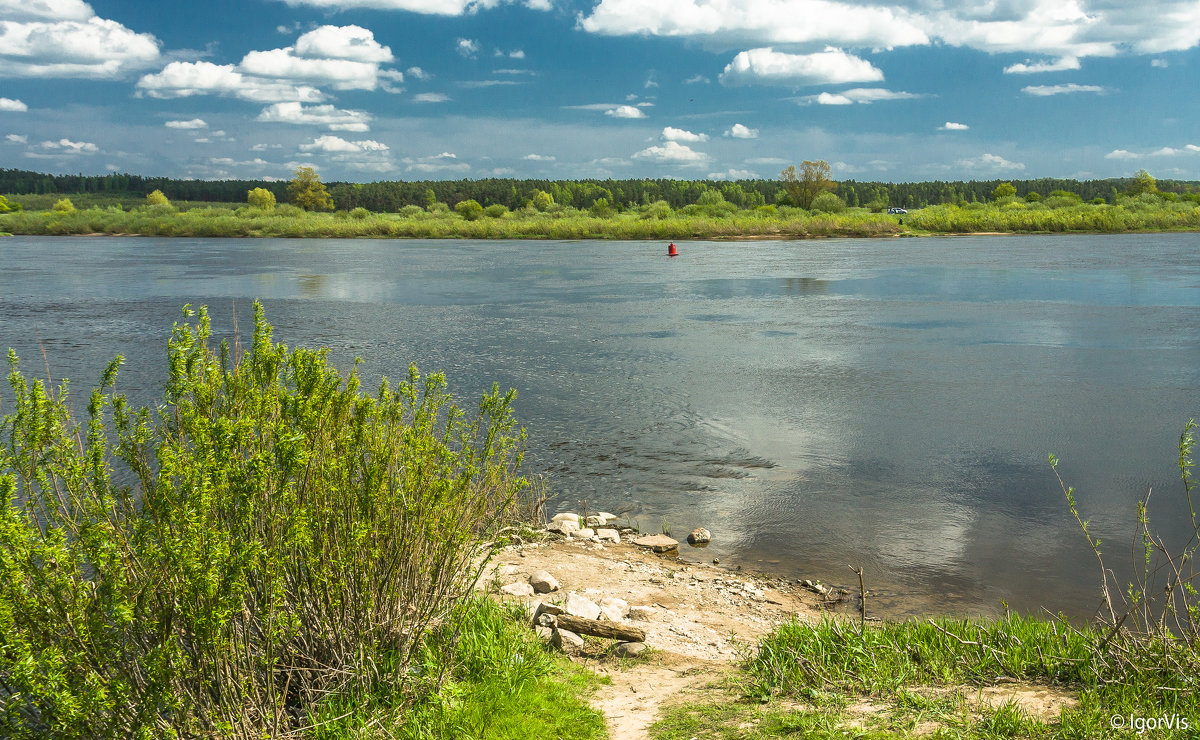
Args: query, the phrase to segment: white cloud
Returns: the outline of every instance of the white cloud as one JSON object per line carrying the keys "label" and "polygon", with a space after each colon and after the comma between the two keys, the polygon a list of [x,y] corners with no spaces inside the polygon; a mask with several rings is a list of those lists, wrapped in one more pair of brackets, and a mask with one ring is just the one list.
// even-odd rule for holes
{"label": "white cloud", "polygon": [[205,128],[209,125],[202,119],[197,118],[188,120],[172,120],[166,121],[164,125],[168,128],[186,130],[193,130]]}
{"label": "white cloud", "polygon": [[1060,71],[1079,70],[1081,66],[1079,59],[1075,57],[1063,57],[1053,61],[1031,62],[1027,59],[1025,63],[1017,63],[1004,68],[1003,73],[1008,74],[1029,74]]}
{"label": "white cloud", "polygon": [[711,84],[711,79],[703,75],[698,74],[684,80],[683,84],[687,85],[696,84]]}
{"label": "white cloud", "polygon": [[413,159],[404,159],[408,170],[428,174],[443,172],[462,173],[470,171],[471,167],[468,163],[459,161],[456,154],[444,151],[437,155]]}
{"label": "white cloud", "polygon": [[418,66],[413,66],[406,70],[406,74],[407,74],[417,80],[424,81],[431,79],[433,76]]}
{"label": "white cloud", "polygon": [[708,155],[702,152],[698,152],[687,146],[674,141],[666,141],[662,146],[651,146],[632,155],[634,159],[644,159],[660,164],[696,166],[702,165],[708,161]]}
{"label": "white cloud", "polygon": [[379,87],[388,88],[381,80],[403,81],[403,74],[396,70],[381,69],[380,64],[392,61],[393,57],[389,48],[378,43],[370,30],[355,25],[343,26],[325,25],[301,35],[293,46],[247,53],[238,65],[218,65],[207,62],[171,62],[160,73],[143,76],[137,84],[139,91],[152,97],[167,98],[207,94],[230,95],[258,102],[319,102],[326,97],[316,86],[328,85],[338,90],[374,90]]}
{"label": "white cloud", "polygon": [[330,104],[323,105],[305,106],[297,102],[281,102],[264,108],[256,120],[262,122],[275,122],[302,125],[306,124],[324,126],[334,131],[365,132],[369,130],[370,114],[364,111],[339,109]]}
{"label": "white cloud", "polygon": [[938,128],[938,130],[949,131],[961,131],[968,130],[969,126],[966,124],[948,121]]}
{"label": "white cloud", "polygon": [[304,34],[297,39],[294,49],[296,56],[313,59],[336,59],[367,63],[388,63],[394,60],[390,48],[383,46],[376,41],[371,31],[357,25],[339,26],[325,25]]}
{"label": "white cloud", "polygon": [[58,151],[70,154],[91,153],[95,153],[100,150],[94,143],[88,142],[75,142],[65,138],[55,141],[44,141],[39,145],[44,149]]}
{"label": "white cloud", "polygon": [[663,129],[661,135],[662,139],[668,141],[691,142],[703,142],[709,139],[707,134],[698,134],[688,131],[668,126]]}
{"label": "white cloud", "polygon": [[776,157],[759,157],[745,160],[746,164],[759,165],[784,165],[789,163],[787,159]]}
{"label": "white cloud", "polygon": [[754,139],[758,138],[759,130],[750,128],[740,123],[735,123],[723,134],[727,137],[739,139]]}
{"label": "white cloud", "polygon": [[[113,79],[156,63],[160,56],[158,40],[151,34],[134,32],[118,22],[97,17],[87,4],[47,0],[42,2],[24,3],[4,0],[0,7],[0,29],[0,64],[8,77]],[[11,20],[31,17],[38,20]]]}
{"label": "white cloud", "polygon": [[449,96],[441,93],[421,93],[414,96],[414,102],[423,103],[437,103],[446,102],[450,100]]}
{"label": "white cloud", "polygon": [[901,91],[893,91],[882,88],[853,88],[836,93],[823,92],[819,94],[797,98],[796,102],[806,105],[815,103],[822,105],[839,105],[868,104],[880,101],[915,99],[923,96],[918,94]]}
{"label": "white cloud", "polygon": [[645,114],[640,108],[628,105],[620,105],[605,111],[605,115],[617,118],[635,119],[646,118]]}
{"label": "white cloud", "polygon": [[11,112],[25,112],[28,110],[28,106],[22,101],[18,99],[12,99],[4,97],[0,97],[0,111]]}
{"label": "white cloud", "polygon": [[985,153],[978,157],[971,159],[962,159],[957,162],[957,166],[971,170],[996,171],[1008,170],[1023,171],[1026,166],[1022,163],[1010,161],[998,155],[994,155],[989,153]]}
{"label": "white cloud", "polygon": [[302,151],[317,151],[331,153],[356,153],[388,151],[389,146],[373,140],[349,141],[335,135],[322,135],[309,144],[304,144],[299,147]]}
{"label": "white cloud", "polygon": [[726,66],[719,79],[721,83],[729,86],[755,84],[782,85],[796,87],[809,85],[877,81],[883,80],[883,73],[869,62],[838,49],[828,47],[825,51],[812,54],[793,54],[775,51],[769,47],[742,51]]}
{"label": "white cloud", "polygon": [[474,57],[479,52],[479,46],[478,42],[470,39],[462,38],[458,38],[456,42],[456,51],[462,56],[470,58]]}
{"label": "white cloud", "polygon": [[211,94],[236,97],[257,102],[297,101],[306,102],[320,102],[326,98],[316,87],[305,85],[296,85],[286,81],[244,75],[231,65],[218,65],[208,62],[171,62],[161,72],[143,76],[137,83],[138,91],[153,98],[172,98]]}
{"label": "white cloud", "polygon": [[552,162],[556,160],[556,157],[552,155],[541,155],[532,153],[524,156],[522,159],[529,161],[542,162]]}
{"label": "white cloud", "polygon": [[1048,96],[1086,92],[1091,93],[1106,93],[1106,88],[1095,85],[1083,85],[1072,83],[1066,84],[1034,86],[1027,86],[1022,88],[1022,92],[1030,95],[1043,97]]}
{"label": "white cloud", "polygon": [[[282,0],[290,6],[308,6],[334,11],[362,8],[384,10],[394,10],[437,15],[461,15],[493,8],[503,3],[509,3],[513,0]],[[529,9],[547,11],[553,8],[551,0],[523,0],[522,4]]]}
{"label": "white cloud", "polygon": [[1157,68],[1167,68],[1169,65],[1168,61],[1164,59],[1151,59],[1151,66]]}
{"label": "white cloud", "polygon": [[802,44],[823,43],[883,48],[929,43],[928,34],[913,21],[918,19],[906,10],[825,0],[601,0],[587,17],[581,18],[579,26],[589,32],[604,35],[642,35],[702,38],[709,42],[729,44],[742,42]]}
{"label": "white cloud", "polygon": [[869,0],[601,0],[577,25],[587,32],[606,35],[642,35],[693,38],[711,47],[730,48],[745,44],[783,44],[813,47],[826,44],[859,48],[888,48],[937,43],[971,48],[990,53],[1022,53],[1061,60],[1020,64],[1012,73],[1033,72],[1039,67],[1056,65],[1066,58],[1104,57],[1127,53],[1153,54],[1190,49],[1200,43],[1200,4],[1193,0],[1157,0],[1151,6],[1114,0],[969,0],[961,3],[942,0],[913,0],[886,4]]}
{"label": "white cloud", "polygon": [[723,172],[712,172],[707,174],[707,179],[712,180],[738,180],[759,179],[758,175],[751,171],[732,168]]}
{"label": "white cloud", "polygon": [[1105,159],[1135,159],[1141,156],[1123,149],[1116,149],[1105,155]]}
{"label": "white cloud", "polygon": [[9,134],[5,137],[8,142],[16,144],[26,144],[29,138],[25,135]]}

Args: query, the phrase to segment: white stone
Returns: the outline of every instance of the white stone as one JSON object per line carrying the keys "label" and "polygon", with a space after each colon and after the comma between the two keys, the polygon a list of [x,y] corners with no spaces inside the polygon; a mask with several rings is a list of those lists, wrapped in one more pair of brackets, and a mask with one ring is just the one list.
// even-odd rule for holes
{"label": "white stone", "polygon": [[559,585],[556,579],[545,570],[538,570],[530,576],[530,584],[536,593],[549,593],[558,590]]}
{"label": "white stone", "polygon": [[579,526],[577,520],[561,520],[553,522],[547,526],[547,531],[560,533],[569,537],[571,533],[579,530]]}
{"label": "white stone", "polygon": [[520,581],[501,586],[500,591],[505,594],[515,596],[534,596],[534,588],[527,582]]}
{"label": "white stone", "polygon": [[691,544],[708,544],[711,540],[711,533],[707,528],[699,527],[690,532],[686,540]]}
{"label": "white stone", "polygon": [[584,646],[584,641],[582,637],[575,633],[564,629],[553,628],[552,644],[567,653],[576,653],[581,652]]}
{"label": "white stone", "polygon": [[591,528],[598,528],[603,526],[608,522],[603,516],[588,516],[585,520],[585,526]]}
{"label": "white stone", "polygon": [[552,518],[551,522],[570,521],[578,523],[579,518],[578,514],[567,512],[557,514]]}
{"label": "white stone", "polygon": [[590,528],[584,528],[573,531],[569,536],[576,538],[588,539],[595,535],[595,531]]}
{"label": "white stone", "polygon": [[596,620],[601,613],[601,608],[591,600],[574,592],[570,592],[563,603],[563,607],[567,614],[586,619]]}
{"label": "white stone", "polygon": [[602,600],[599,606],[604,616],[611,621],[615,622],[619,622],[623,620],[627,612],[629,607],[627,602],[619,598],[611,597]]}
{"label": "white stone", "polygon": [[620,543],[620,533],[615,529],[602,528],[597,530],[596,531],[596,537],[602,541],[608,541],[614,543]]}
{"label": "white stone", "polygon": [[652,606],[630,606],[627,611],[627,615],[630,620],[639,621],[650,621],[654,619],[657,612],[656,608]]}
{"label": "white stone", "polygon": [[596,515],[605,519],[605,524],[615,521],[618,517],[614,514],[606,512],[601,512]]}
{"label": "white stone", "polygon": [[644,642],[624,642],[616,644],[612,650],[613,654],[619,657],[636,657],[642,654],[648,648]]}

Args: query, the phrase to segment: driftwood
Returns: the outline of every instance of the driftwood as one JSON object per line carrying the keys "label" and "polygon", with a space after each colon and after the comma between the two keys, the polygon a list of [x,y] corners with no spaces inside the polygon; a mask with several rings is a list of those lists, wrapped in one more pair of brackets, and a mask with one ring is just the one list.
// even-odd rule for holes
{"label": "driftwood", "polygon": [[645,642],[645,634],[643,630],[633,627],[603,621],[580,618],[565,613],[555,616],[557,627],[573,632],[592,635],[600,637],[617,639],[627,642]]}

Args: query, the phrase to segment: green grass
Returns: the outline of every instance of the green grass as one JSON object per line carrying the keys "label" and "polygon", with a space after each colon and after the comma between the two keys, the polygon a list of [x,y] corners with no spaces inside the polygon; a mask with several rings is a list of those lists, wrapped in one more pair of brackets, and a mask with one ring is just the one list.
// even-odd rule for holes
{"label": "green grass", "polygon": [[450,622],[431,634],[417,663],[412,667],[413,684],[406,695],[384,692],[371,695],[368,700],[331,697],[313,710],[311,721],[318,726],[312,737],[322,740],[349,738],[402,738],[410,740],[433,740],[471,738],[478,740],[522,740],[538,738],[560,738],[564,740],[599,740],[607,736],[603,717],[588,705],[587,698],[600,682],[600,677],[541,645],[528,627],[523,607],[501,605],[481,597],[462,603]]}
{"label": "green grass", "polygon": [[[1010,615],[999,619],[915,621],[864,627],[845,620],[826,619],[814,624],[788,622],[760,641],[738,676],[703,702],[677,706],[666,712],[650,733],[654,740],[720,739],[739,740],[786,736],[810,738],[903,738],[918,735],[940,738],[983,740],[1012,737],[1056,739],[1128,737],[1128,732],[1111,727],[1112,716],[1187,718],[1190,728],[1157,729],[1153,738],[1192,738],[1200,724],[1199,678],[1187,645],[1161,645],[1164,657],[1128,666],[1112,659],[1118,650],[1128,651],[1128,645],[1103,644],[1105,633],[1056,621]],[[994,705],[978,700],[987,687],[1005,687],[1016,683],[1047,688],[1076,701],[1063,704],[1057,716],[1034,718],[1012,700]]]}

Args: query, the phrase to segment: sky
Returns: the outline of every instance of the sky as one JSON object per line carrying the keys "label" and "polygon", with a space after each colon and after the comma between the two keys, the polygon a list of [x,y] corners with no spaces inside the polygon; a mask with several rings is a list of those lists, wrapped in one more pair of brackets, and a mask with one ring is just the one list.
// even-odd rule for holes
{"label": "sky", "polygon": [[699,179],[776,178],[783,167],[805,160],[828,160],[835,179],[891,181],[1124,177],[1144,168],[1159,178],[1200,180],[1200,0],[908,0],[886,3],[863,0],[207,0],[0,0],[0,167],[59,173],[126,173],[196,179],[287,179],[297,166],[314,166],[326,182],[504,177],[558,179],[656,177]]}

